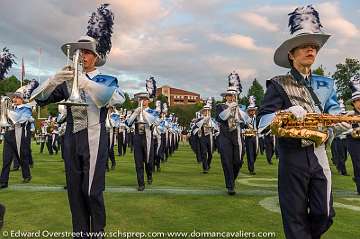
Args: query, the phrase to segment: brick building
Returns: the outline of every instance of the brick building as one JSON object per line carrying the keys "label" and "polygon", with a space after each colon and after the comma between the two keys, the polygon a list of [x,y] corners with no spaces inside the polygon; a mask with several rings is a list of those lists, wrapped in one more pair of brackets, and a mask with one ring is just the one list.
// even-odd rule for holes
{"label": "brick building", "polygon": [[161,94],[167,97],[169,106],[180,105],[184,105],[195,104],[199,102],[201,102],[200,94],[175,88],[170,87],[170,86],[165,85],[157,89],[156,94],[157,97]]}

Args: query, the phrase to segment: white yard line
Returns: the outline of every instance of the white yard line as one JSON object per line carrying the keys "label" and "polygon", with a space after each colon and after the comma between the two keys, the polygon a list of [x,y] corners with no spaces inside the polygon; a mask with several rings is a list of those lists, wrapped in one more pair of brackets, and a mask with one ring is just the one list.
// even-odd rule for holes
{"label": "white yard line", "polygon": [[[211,189],[195,188],[165,187],[148,187],[142,192],[137,191],[136,187],[130,187],[126,186],[122,187],[107,186],[105,192],[108,193],[134,193],[159,194],[182,195],[222,195],[226,194],[226,189]],[[65,192],[62,185],[28,185],[14,184],[16,185],[11,185],[6,189],[2,190],[3,192],[8,191],[31,192]],[[237,195],[256,196],[277,196],[277,190],[265,189],[243,189],[239,188],[237,191]],[[343,191],[335,191],[334,194],[336,196],[354,196],[356,192],[341,190]]]}

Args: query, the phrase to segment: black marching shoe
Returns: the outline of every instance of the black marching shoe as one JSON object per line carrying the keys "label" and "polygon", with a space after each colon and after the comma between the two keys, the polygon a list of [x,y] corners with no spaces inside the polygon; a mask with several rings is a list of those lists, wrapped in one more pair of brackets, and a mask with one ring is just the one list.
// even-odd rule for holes
{"label": "black marching shoe", "polygon": [[23,179],[23,183],[29,183],[30,182],[32,178],[30,177],[25,178]]}
{"label": "black marching shoe", "polygon": [[115,162],[113,165],[112,163],[111,170],[114,170],[116,166]]}
{"label": "black marching shoe", "polygon": [[0,189],[3,189],[8,187],[8,183],[6,182],[2,182],[4,183],[0,183]]}
{"label": "black marching shoe", "polygon": [[148,179],[147,182],[150,186],[151,185],[153,180],[152,179]]}
{"label": "black marching shoe", "polygon": [[231,189],[228,189],[228,194],[232,196],[236,194],[235,190],[233,188],[229,188]]}
{"label": "black marching shoe", "polygon": [[18,171],[19,169],[19,167],[15,167],[10,170],[12,171]]}
{"label": "black marching shoe", "polygon": [[255,171],[252,171],[248,173],[251,175],[256,175]]}
{"label": "black marching shoe", "polygon": [[137,190],[140,191],[144,191],[145,187],[146,186],[139,186]]}

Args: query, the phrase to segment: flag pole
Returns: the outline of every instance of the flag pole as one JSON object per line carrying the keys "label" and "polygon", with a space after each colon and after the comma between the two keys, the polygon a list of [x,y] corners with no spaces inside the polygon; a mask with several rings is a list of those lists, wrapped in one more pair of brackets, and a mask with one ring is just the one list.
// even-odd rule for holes
{"label": "flag pole", "polygon": [[38,66],[38,81],[40,84],[40,67],[41,57],[41,53],[42,49],[40,48],[39,47],[39,51]]}
{"label": "flag pole", "polygon": [[24,71],[24,60],[22,56],[22,61],[21,74],[20,87],[24,86],[23,85],[24,75],[25,72]]}
{"label": "flag pole", "polygon": [[[42,49],[40,48],[39,47],[39,51],[38,66],[38,80],[39,84],[41,83],[40,78],[40,62]],[[38,114],[38,119],[39,119],[41,115],[40,110],[41,112],[41,108],[40,106],[36,106],[38,107],[38,112],[37,110]]]}

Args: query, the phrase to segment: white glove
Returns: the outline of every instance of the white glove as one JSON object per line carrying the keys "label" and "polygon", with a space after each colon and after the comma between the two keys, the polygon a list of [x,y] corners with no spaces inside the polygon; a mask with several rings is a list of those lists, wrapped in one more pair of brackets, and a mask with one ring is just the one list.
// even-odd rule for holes
{"label": "white glove", "polygon": [[299,120],[305,119],[303,118],[306,116],[307,112],[303,107],[296,105],[297,106],[292,106],[287,109],[290,112]]}
{"label": "white glove", "polygon": [[139,107],[135,109],[133,113],[136,115],[139,115],[141,111],[140,107]]}
{"label": "white glove", "polygon": [[61,71],[57,72],[53,78],[53,80],[59,83],[61,83],[65,81],[70,80],[74,78],[74,73],[69,66],[65,66]]}
{"label": "white glove", "polygon": [[229,105],[230,108],[237,107],[238,106],[237,102],[231,102]]}
{"label": "white glove", "polygon": [[336,123],[333,127],[336,132],[336,134],[341,134],[341,133],[346,131],[352,128],[352,125],[346,122],[339,122],[341,123]]}

